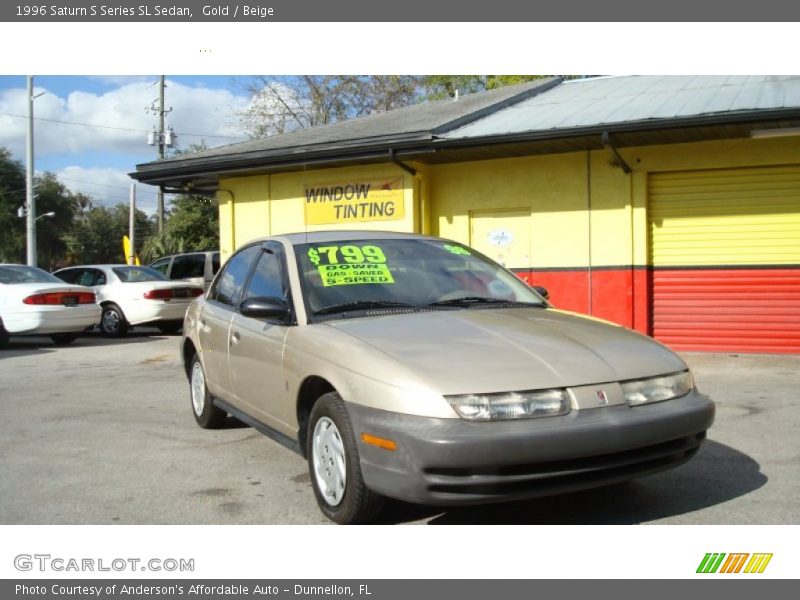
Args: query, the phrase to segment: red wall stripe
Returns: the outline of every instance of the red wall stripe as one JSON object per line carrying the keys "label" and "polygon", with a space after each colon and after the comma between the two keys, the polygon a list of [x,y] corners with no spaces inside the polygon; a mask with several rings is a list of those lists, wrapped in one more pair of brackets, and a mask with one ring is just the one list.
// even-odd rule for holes
{"label": "red wall stripe", "polygon": [[800,353],[800,269],[766,268],[652,269],[643,267],[623,268],[592,270],[590,278],[589,269],[542,270],[521,271],[517,273],[526,282],[548,288],[551,302],[558,308],[596,316],[652,335],[676,350],[699,351],[773,353]]}

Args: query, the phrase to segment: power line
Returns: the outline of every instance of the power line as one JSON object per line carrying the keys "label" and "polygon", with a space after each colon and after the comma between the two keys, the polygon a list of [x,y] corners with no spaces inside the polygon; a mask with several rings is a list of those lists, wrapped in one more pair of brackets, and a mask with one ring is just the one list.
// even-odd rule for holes
{"label": "power line", "polygon": [[[128,128],[113,126],[87,123],[40,117],[33,117],[35,120],[77,126],[123,131],[148,134],[151,130],[143,129]],[[216,138],[228,140],[248,140],[243,136],[227,136],[215,134],[208,134],[177,132],[182,136],[205,138]],[[0,112],[0,115],[5,116],[27,119],[27,116],[12,113]]]}
{"label": "power line", "polygon": [[73,178],[60,175],[56,175],[58,179],[83,183],[104,187],[127,190],[130,189],[126,186],[99,183],[91,181]]}

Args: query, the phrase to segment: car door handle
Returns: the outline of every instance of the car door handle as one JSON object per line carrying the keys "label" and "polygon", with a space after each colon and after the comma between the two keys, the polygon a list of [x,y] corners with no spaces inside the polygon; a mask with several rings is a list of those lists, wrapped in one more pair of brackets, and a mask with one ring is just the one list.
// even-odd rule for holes
{"label": "car door handle", "polygon": [[237,344],[240,340],[240,336],[238,332],[233,332],[231,335],[231,344]]}

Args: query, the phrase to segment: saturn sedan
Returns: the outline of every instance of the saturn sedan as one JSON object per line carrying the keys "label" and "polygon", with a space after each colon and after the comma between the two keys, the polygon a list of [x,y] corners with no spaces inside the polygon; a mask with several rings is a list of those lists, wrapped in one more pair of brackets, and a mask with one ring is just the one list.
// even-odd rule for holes
{"label": "saturn sedan", "polygon": [[93,290],[79,285],[67,285],[59,279],[39,268],[15,264],[0,264],[0,348],[7,343],[9,336],[28,335],[49,335],[56,344],[65,345],[73,342],[81,332],[96,325],[100,318],[100,310]]}
{"label": "saturn sedan", "polygon": [[252,242],[237,251],[216,277],[206,296],[195,301],[186,314],[182,349],[194,416],[201,428],[218,427],[230,414],[306,457],[318,506],[327,517],[339,523],[367,522],[378,514],[385,497],[432,505],[478,504],[560,493],[614,483],[680,465],[697,453],[714,418],[714,404],[698,392],[685,362],[666,347],[644,335],[604,321],[559,310],[507,270],[462,243],[411,234],[341,231],[283,235]]}
{"label": "saturn sedan", "polygon": [[165,333],[176,333],[181,327],[187,308],[192,300],[203,293],[202,286],[185,282],[174,282],[155,270],[145,267],[120,264],[105,265],[90,265],[65,268],[54,272],[55,276],[64,281],[91,287],[97,295],[98,302],[102,308],[100,327],[103,334],[110,337],[124,336],[132,325],[154,325]]}

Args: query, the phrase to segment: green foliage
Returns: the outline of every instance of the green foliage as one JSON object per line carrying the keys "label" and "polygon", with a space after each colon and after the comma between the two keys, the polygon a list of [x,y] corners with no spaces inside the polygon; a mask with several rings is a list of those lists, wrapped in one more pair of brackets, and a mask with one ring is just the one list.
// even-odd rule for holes
{"label": "green foliage", "polygon": [[461,95],[529,82],[547,76],[541,75],[432,75],[420,77],[420,85],[426,100],[437,100],[455,96],[457,90]]}
{"label": "green foliage", "polygon": [[25,204],[25,171],[23,165],[18,161],[12,160],[10,152],[4,148],[0,148],[0,262],[25,262],[25,220],[18,217],[17,209]]}
{"label": "green foliage", "polygon": [[167,255],[186,252],[187,250],[184,240],[175,236],[165,228],[163,232],[154,234],[146,240],[139,254],[142,264],[149,264],[161,257]]}
{"label": "green foliage", "polygon": [[[77,215],[90,204],[88,198],[80,194],[72,193],[50,173],[46,173],[34,179],[34,185],[37,215],[53,212],[53,216],[39,218],[36,223],[38,264],[44,268],[53,268],[62,264],[66,255],[72,227]],[[20,263],[26,262],[26,219],[18,217],[18,209],[25,205],[25,169],[21,163],[12,159],[9,150],[0,148],[0,238],[0,261]]]}
{"label": "green foliage", "polygon": [[52,217],[45,217],[37,221],[37,246],[38,264],[43,268],[51,270],[62,265],[67,251],[67,245],[68,233],[81,209],[90,204],[88,198],[80,194],[75,194],[70,191],[50,173],[46,173],[36,180],[36,212],[41,215],[51,211],[55,213]]}
{"label": "green foliage", "polygon": [[[68,249],[65,261],[68,264],[122,263],[127,261],[123,250],[122,237],[129,234],[129,207],[124,204],[118,204],[112,207],[91,206],[83,213],[74,225],[71,233],[68,238]],[[141,241],[151,236],[155,227],[146,214],[137,209],[134,222],[136,248],[141,247]]]}
{"label": "green foliage", "polygon": [[168,236],[181,241],[186,251],[214,250],[219,248],[219,227],[218,206],[216,200],[205,196],[189,195],[179,195],[172,200],[170,212],[166,222],[164,231]]}

